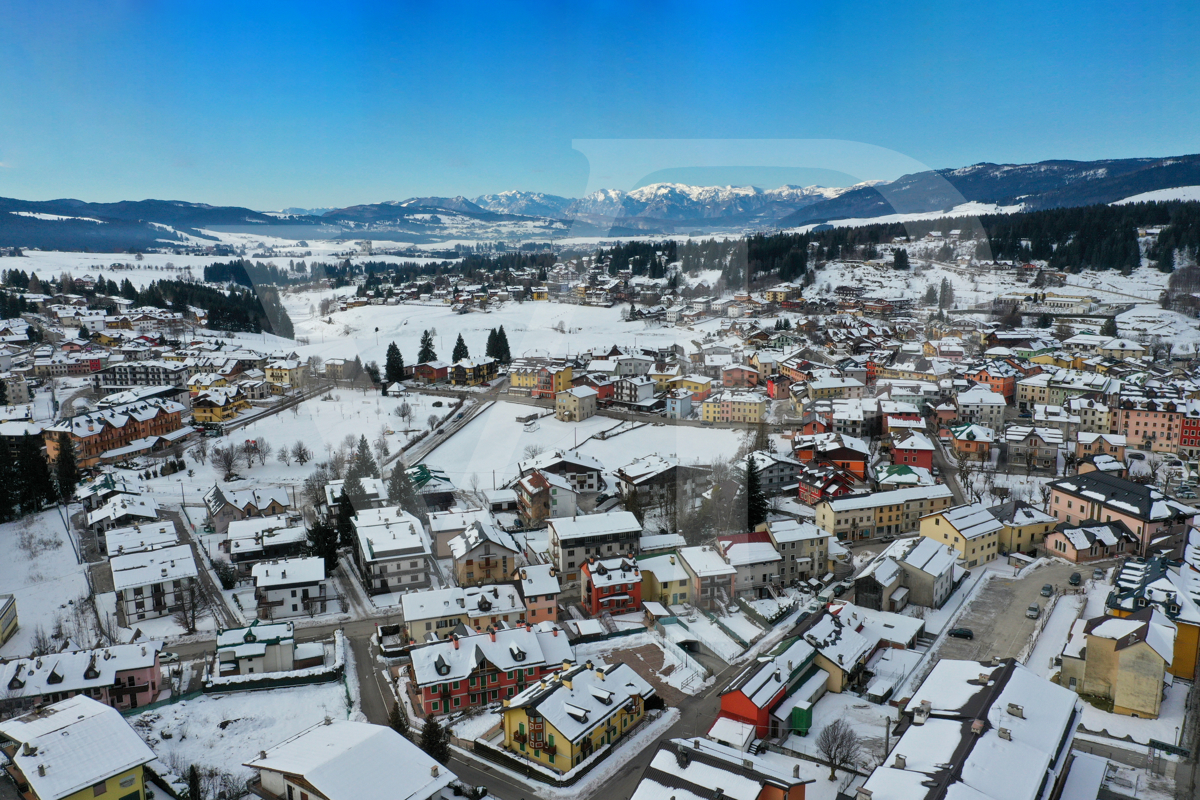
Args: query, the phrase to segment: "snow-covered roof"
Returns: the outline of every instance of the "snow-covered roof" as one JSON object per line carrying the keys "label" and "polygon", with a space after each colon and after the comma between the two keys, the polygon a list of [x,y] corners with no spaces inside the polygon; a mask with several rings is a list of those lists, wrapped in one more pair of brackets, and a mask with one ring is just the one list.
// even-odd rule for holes
{"label": "snow-covered roof", "polygon": [[582,569],[589,575],[589,579],[593,585],[601,587],[615,587],[642,583],[640,563],[630,558],[618,557],[585,561]]}
{"label": "snow-covered roof", "polygon": [[679,557],[672,554],[662,554],[653,556],[639,558],[637,562],[642,571],[651,573],[658,582],[662,583],[687,580],[689,576]]}
{"label": "snow-covered roof", "polygon": [[1200,514],[1200,509],[1193,508],[1166,497],[1163,493],[1149,485],[1141,484],[1099,471],[1092,471],[1053,481],[1049,485],[1055,490],[1064,492],[1134,516],[1141,519],[1153,521],[1181,517],[1190,517]]}
{"label": "snow-covered roof", "polygon": [[518,576],[518,586],[524,598],[542,595],[557,595],[561,590],[556,567],[550,564],[530,564],[520,568]]}
{"label": "snow-covered roof", "polygon": [[580,516],[572,519],[550,519],[548,525],[551,536],[563,541],[595,536],[602,536],[621,533],[640,533],[642,526],[630,511],[614,511],[606,513]]}
{"label": "snow-covered roof", "polygon": [[507,708],[536,709],[537,713],[571,742],[577,742],[586,734],[603,725],[612,717],[633,697],[647,698],[655,694],[653,687],[626,664],[607,666],[589,662],[558,673],[530,686],[510,699]]}
{"label": "snow-covered roof", "polygon": [[929,537],[915,537],[916,544],[900,559],[903,563],[931,575],[938,576],[943,574],[952,569],[957,559],[957,554],[954,549]]}
{"label": "snow-covered roof", "polygon": [[[404,556],[428,555],[430,549],[421,521],[399,507],[384,507],[375,509],[361,509],[354,519],[354,526],[359,542],[359,547],[366,561],[373,561]],[[482,512],[487,520],[487,512]]]}
{"label": "snow-covered roof", "polygon": [[459,560],[464,558],[477,547],[486,544],[494,544],[499,547],[514,553],[519,552],[519,548],[511,534],[498,528],[491,524],[475,521],[460,534],[450,540],[449,547],[454,559]]}
{"label": "snow-covered roof", "polygon": [[[732,800],[756,800],[763,796],[784,795],[794,786],[813,782],[806,771],[803,778],[793,775],[790,761],[775,762],[765,755],[754,755],[743,751],[739,746],[721,743],[735,737],[730,728],[719,729],[720,717],[705,739],[677,739],[660,743],[630,800],[662,800],[671,796],[678,800],[709,800],[715,796],[714,788],[720,787],[722,797]],[[721,741],[714,741],[719,732]]]}
{"label": "snow-covered roof", "polygon": [[774,541],[779,544],[829,537],[830,533],[820,528],[811,522],[792,519],[772,520],[768,522],[768,531]]}
{"label": "snow-covered roof", "polygon": [[455,640],[443,640],[414,647],[409,651],[417,687],[449,681],[465,680],[477,669],[487,669],[487,663],[497,670],[505,672],[542,666],[558,666],[575,659],[567,635],[553,627],[546,631],[537,627],[521,625],[463,636]]}
{"label": "snow-covered roof", "polygon": [[12,698],[48,696],[56,692],[80,692],[112,686],[118,681],[116,673],[153,667],[158,653],[163,647],[162,641],[147,641],[130,644],[114,645],[106,648],[51,653],[40,657],[20,658],[0,664],[0,684]]}
{"label": "snow-covered roof", "polygon": [[707,577],[736,574],[736,568],[727,563],[716,549],[709,545],[680,548],[679,554],[691,571],[699,577]]}
{"label": "snow-covered roof", "polygon": [[498,584],[464,588],[457,587],[408,593],[402,596],[401,603],[405,621],[411,623],[417,621],[463,615],[472,618],[494,616],[515,611],[520,613],[525,607],[521,597],[514,586],[507,584]]}
{"label": "snow-covered roof", "polygon": [[17,747],[13,760],[38,798],[42,800],[60,800],[153,760],[154,754],[116,709],[83,695],[76,696],[17,718],[0,722],[0,733],[18,743],[30,745],[30,753],[23,747]]}
{"label": "snow-covered roof", "polygon": [[156,549],[176,544],[178,540],[178,535],[173,522],[169,520],[164,522],[156,522],[109,530],[105,536],[105,545],[108,555],[118,555]]}
{"label": "snow-covered roof", "polygon": [[883,505],[900,504],[915,501],[948,498],[952,496],[951,490],[944,484],[930,486],[919,486],[865,494],[845,496],[826,501],[835,512],[872,508]]}
{"label": "snow-covered roof", "polygon": [[831,613],[826,613],[812,626],[803,633],[804,640],[833,664],[848,672],[864,661],[879,641],[872,642],[836,615]]}
{"label": "snow-covered roof", "polygon": [[941,516],[962,536],[968,540],[996,533],[1002,529],[1002,523],[994,517],[982,503],[976,503],[968,505],[957,506],[941,512]]}
{"label": "snow-covered roof", "polygon": [[265,561],[254,564],[250,571],[257,588],[268,588],[276,586],[286,586],[304,583],[318,583],[325,579],[325,563],[323,558],[317,556]]}
{"label": "snow-covered roof", "polygon": [[[301,778],[329,800],[427,800],[438,796],[455,778],[454,774],[403,736],[386,726],[346,720],[330,720],[310,728],[267,750],[258,758],[245,762],[244,766]],[[403,781],[397,781],[397,765],[403,765]]]}
{"label": "snow-covered roof", "polygon": [[158,583],[196,577],[198,573],[191,546],[185,545],[178,545],[154,550],[138,552],[114,557],[110,559],[115,591],[147,586]]}
{"label": "snow-covered roof", "polygon": [[105,504],[88,514],[87,523],[90,526],[103,522],[120,520],[126,517],[135,517],[148,520],[156,520],[158,516],[158,509],[156,501],[152,497],[139,495],[120,494],[109,499]]}

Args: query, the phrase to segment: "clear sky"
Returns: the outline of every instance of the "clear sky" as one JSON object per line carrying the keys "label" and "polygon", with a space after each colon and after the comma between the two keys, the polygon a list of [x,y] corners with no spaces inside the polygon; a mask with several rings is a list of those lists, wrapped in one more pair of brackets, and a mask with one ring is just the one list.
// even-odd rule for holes
{"label": "clear sky", "polygon": [[[1200,18],[1194,3],[991,2],[877,3],[530,2],[205,2],[126,0],[71,2],[9,0],[0,23],[0,196],[34,199],[177,199],[257,208],[340,206],[426,195],[468,195],[518,188],[576,197],[589,185],[589,161],[571,145],[576,139],[843,139],[883,147],[934,167],[1000,162],[1175,155],[1200,151]],[[828,171],[773,171],[774,163],[751,170],[668,170],[670,179],[700,182],[833,182]]]}

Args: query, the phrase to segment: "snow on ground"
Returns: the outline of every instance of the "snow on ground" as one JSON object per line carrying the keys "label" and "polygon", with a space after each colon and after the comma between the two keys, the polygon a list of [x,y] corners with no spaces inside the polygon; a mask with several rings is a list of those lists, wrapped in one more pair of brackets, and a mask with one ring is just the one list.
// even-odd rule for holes
{"label": "snow on ground", "polygon": [[900,213],[868,218],[851,218],[835,220],[825,223],[814,223],[794,230],[798,232],[807,232],[820,225],[828,224],[833,227],[860,227],[878,224],[886,224],[959,217],[978,217],[983,215],[1006,214],[1018,213],[1024,209],[1023,203],[1012,206],[1002,206],[992,203],[969,201],[958,205],[948,210],[926,212]]}
{"label": "snow on ground", "polygon": [[739,636],[748,643],[753,641],[763,633],[763,629],[741,611],[719,618],[720,622]]}
{"label": "snow on ground", "polygon": [[899,717],[899,710],[889,705],[878,705],[849,693],[827,693],[813,707],[813,726],[806,737],[793,733],[785,741],[783,746],[787,749],[819,757],[821,756],[816,744],[822,730],[837,719],[844,719],[854,730],[863,742],[863,761],[872,765],[877,764],[883,758],[885,741],[885,720],[894,725]]}
{"label": "snow on ground", "polygon": [[682,620],[695,639],[699,641],[727,663],[732,663],[743,651],[743,647],[731,638],[714,623],[701,613],[697,613],[695,617],[689,617]]}
{"label": "snow on ground", "polygon": [[1155,190],[1141,193],[1110,203],[1114,205],[1119,205],[1144,202],[1161,202],[1174,200],[1189,201],[1200,201],[1200,186],[1184,186],[1172,188]]}
{"label": "snow on ground", "polygon": [[1141,800],[1175,800],[1176,796],[1176,781],[1164,775],[1159,775],[1143,768],[1136,768],[1110,761],[1103,787],[1112,793],[1109,797],[1135,797]]}
{"label": "snow on ground", "polygon": [[502,724],[503,718],[501,714],[489,710],[482,713],[464,715],[450,725],[453,735],[461,740],[470,741],[484,736],[495,727]]}
{"label": "snow on ground", "polygon": [[458,487],[468,486],[472,477],[478,476],[481,486],[491,489],[493,470],[497,487],[517,476],[517,463],[526,458],[525,452],[528,447],[540,447],[543,451],[574,448],[577,442],[579,451],[598,459],[611,472],[645,455],[677,456],[683,463],[709,463],[714,454],[733,455],[745,437],[744,432],[725,429],[682,427],[650,424],[605,440],[587,437],[612,428],[630,429],[629,425],[610,418],[597,416],[579,423],[560,422],[550,416],[539,419],[537,431],[527,432],[516,418],[538,411],[535,407],[515,403],[497,402],[432,451],[424,461],[432,467],[443,470]]}
{"label": "snow on ground", "polygon": [[663,667],[656,677],[662,682],[687,694],[697,694],[712,683],[712,679],[703,680],[704,668],[684,651],[664,646],[659,636],[653,632],[647,632],[578,645],[574,649],[574,658],[576,663],[591,659],[609,663],[629,663],[637,669],[636,664],[612,655],[621,651],[649,645],[659,647],[663,653]]}
{"label": "snow on ground", "polygon": [[1177,730],[1183,723],[1187,695],[1192,686],[1191,682],[1176,678],[1171,686],[1166,686],[1158,719],[1146,719],[1105,712],[1084,701],[1083,706],[1082,727],[1094,733],[1105,733],[1109,736],[1120,739],[1129,736],[1135,742],[1145,745],[1151,739],[1173,743],[1177,741]]}
{"label": "snow on ground", "polygon": [[[75,551],[65,532],[62,519],[57,510],[49,510],[2,526],[6,543],[5,558],[0,559],[0,592],[13,594],[16,600],[19,629],[0,650],[5,657],[30,654],[35,633],[40,629],[52,635],[61,619],[67,636],[87,639],[89,635],[78,637],[77,633],[93,630],[95,619],[88,606],[78,603],[89,594],[85,565],[77,563]],[[77,631],[81,625],[88,625],[83,631]]]}
{"label": "snow on ground", "polygon": [[[214,767],[244,778],[251,777],[254,772],[240,765],[255,754],[323,721],[326,716],[337,719],[349,719],[354,711],[348,702],[347,688],[340,681],[322,684],[248,693],[212,694],[147,711],[128,718],[131,724],[171,770],[181,775],[189,764]],[[162,738],[163,729],[170,731],[171,739]],[[353,676],[353,670],[348,667],[346,675]]]}
{"label": "snow on ground", "polygon": [[1200,322],[1179,312],[1163,309],[1156,305],[1138,305],[1116,317],[1121,335],[1141,341],[1156,336],[1175,346],[1174,353],[1194,353],[1200,345]]}
{"label": "snow on ground", "polygon": [[1068,640],[1072,626],[1079,616],[1086,603],[1086,595],[1066,595],[1059,598],[1046,622],[1026,663],[1035,672],[1041,677],[1049,678],[1059,670],[1054,664],[1054,659],[1060,655]]}

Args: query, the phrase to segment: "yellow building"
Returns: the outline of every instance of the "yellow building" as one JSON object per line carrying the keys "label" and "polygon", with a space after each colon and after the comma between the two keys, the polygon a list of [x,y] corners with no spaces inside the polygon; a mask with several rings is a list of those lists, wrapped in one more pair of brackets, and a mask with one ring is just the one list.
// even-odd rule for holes
{"label": "yellow building", "polygon": [[726,390],[712,395],[704,401],[701,407],[701,419],[708,422],[737,423],[759,423],[765,419],[768,398],[762,393]]}
{"label": "yellow building", "polygon": [[681,376],[682,371],[679,365],[675,363],[668,364],[656,364],[646,375],[655,382],[655,392],[661,392],[666,391],[672,387],[672,381]]}
{"label": "yellow building", "polygon": [[1076,630],[1062,655],[1062,670],[1058,683],[1081,694],[1111,700],[1113,713],[1153,719],[1160,715],[1165,677],[1172,660],[1176,633],[1175,625],[1157,609],[1146,608],[1125,617],[1102,616],[1085,621],[1081,631]]}
{"label": "yellow building", "polygon": [[1076,369],[1083,369],[1083,359],[1082,355],[1062,352],[1051,352],[1033,356],[1028,361],[1045,366],[1049,366],[1057,368]]}
{"label": "yellow building", "polygon": [[194,422],[204,424],[216,424],[225,422],[236,417],[239,412],[250,409],[251,405],[241,388],[216,388],[201,392],[193,401],[192,408]]}
{"label": "yellow building", "polygon": [[707,377],[698,375],[685,375],[673,379],[669,384],[669,388],[676,388],[685,390],[691,392],[694,401],[701,402],[707,398],[711,392],[713,380]]}
{"label": "yellow building", "polygon": [[549,301],[549,293],[547,287],[543,286],[541,287],[534,287],[531,291],[533,301]]}
{"label": "yellow building", "polygon": [[198,373],[193,375],[188,379],[187,384],[190,394],[194,397],[205,391],[214,388],[222,388],[227,387],[229,383],[226,377],[215,373]]}
{"label": "yellow building", "polygon": [[666,606],[691,603],[690,587],[692,583],[687,572],[675,552],[638,557],[637,562],[642,576],[642,600],[658,602]]}
{"label": "yellow building", "polygon": [[8,641],[14,633],[18,630],[19,626],[15,597],[10,594],[0,594],[0,646]]}
{"label": "yellow building", "polygon": [[1046,535],[1052,531],[1059,520],[1024,501],[1012,501],[988,509],[990,513],[999,521],[1002,527],[999,533],[999,549],[1006,553],[1019,552],[1029,552],[1042,543]]}
{"label": "yellow building", "polygon": [[302,382],[306,365],[297,360],[285,359],[269,363],[266,368],[266,378],[276,392],[284,392],[296,387]]}
{"label": "yellow building", "polygon": [[589,662],[575,667],[564,661],[563,671],[542,680],[503,702],[504,748],[513,754],[561,773],[567,772],[605,745],[611,745],[634,730],[644,717],[646,700],[655,694],[651,685],[626,664],[607,666]]}
{"label": "yellow building", "polygon": [[994,560],[999,552],[999,534],[1004,526],[981,503],[954,507],[922,517],[920,521],[920,534],[955,549],[962,566],[969,568]]}
{"label": "yellow building", "polygon": [[20,717],[0,722],[0,735],[11,742],[3,748],[11,763],[8,769],[22,797],[31,800],[139,800],[145,796],[143,767],[156,757],[116,709],[84,695],[77,695]]}
{"label": "yellow building", "polygon": [[767,302],[772,302],[781,303],[793,299],[797,300],[802,299],[798,287],[787,285],[780,285],[764,291],[764,297]]}

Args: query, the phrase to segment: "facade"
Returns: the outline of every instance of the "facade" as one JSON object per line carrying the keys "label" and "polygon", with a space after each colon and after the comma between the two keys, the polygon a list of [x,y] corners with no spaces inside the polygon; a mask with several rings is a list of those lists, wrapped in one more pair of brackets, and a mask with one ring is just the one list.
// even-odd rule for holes
{"label": "facade", "polygon": [[557,622],[558,611],[557,599],[561,591],[557,569],[549,564],[529,564],[513,571],[511,576],[525,604],[527,619],[532,624],[544,622]]}
{"label": "facade", "polygon": [[198,424],[218,424],[234,419],[240,412],[251,409],[250,403],[244,392],[237,388],[229,389],[210,389],[201,392],[194,397],[192,402],[193,420]]}
{"label": "facade", "polygon": [[895,438],[892,447],[894,463],[914,467],[918,467],[931,470],[934,450],[933,442],[924,434],[915,430],[910,432],[905,436]]}
{"label": "facade", "polygon": [[467,586],[494,583],[505,580],[517,563],[518,548],[511,535],[489,524],[475,521],[463,533],[451,540],[450,547],[453,556],[455,574],[458,585]]}
{"label": "facade", "polygon": [[230,522],[255,517],[283,515],[291,505],[287,490],[281,488],[232,491],[225,491],[215,484],[203,497],[209,515],[210,521],[217,533],[226,533]]}
{"label": "facade", "polygon": [[763,530],[748,533],[719,536],[717,540],[718,551],[736,571],[735,586],[735,596],[747,598],[758,598],[770,596],[770,587],[782,585],[783,558],[776,549],[769,533]]}
{"label": "facade", "polygon": [[83,695],[120,710],[140,708],[156,701],[162,688],[159,656],[163,642],[148,641],[131,644],[114,645],[101,649],[58,652],[42,657],[18,658],[0,664],[0,686],[4,686],[5,696],[0,701],[0,713],[9,716],[37,707]]}
{"label": "facade", "polygon": [[987,462],[990,458],[991,447],[996,436],[992,429],[976,424],[954,425],[950,429],[953,447],[956,454],[962,454],[966,459]]}
{"label": "facade", "polygon": [[166,361],[120,361],[110,365],[92,375],[93,386],[97,392],[106,393],[142,386],[165,386],[186,387],[189,374],[186,366],[178,362]]}
{"label": "facade", "polygon": [[0,646],[7,642],[19,628],[19,622],[15,597],[11,594],[0,594]]}
{"label": "facade", "polygon": [[907,532],[919,528],[921,517],[949,507],[952,501],[952,492],[944,485],[921,486],[876,493],[852,495],[823,501],[816,506],[816,523],[821,529],[832,532],[839,539],[861,539],[881,535]]}
{"label": "facade", "polygon": [[554,518],[573,517],[577,511],[577,492],[565,478],[556,474],[535,471],[520,478],[516,484],[518,512],[525,528],[540,528],[546,519]]}
{"label": "facade", "polygon": [[578,422],[589,418],[595,415],[597,407],[597,392],[592,388],[585,386],[578,386],[556,394],[556,404],[555,417],[560,421]]}
{"label": "facade", "polygon": [[573,583],[580,580],[582,564],[590,557],[608,558],[625,554],[637,554],[642,527],[633,514],[625,511],[582,516],[570,519],[551,519],[548,524],[549,552],[552,562],[567,583]]}
{"label": "facade", "polygon": [[792,585],[823,575],[827,571],[829,544],[832,534],[810,522],[789,519],[768,521],[766,528],[771,540],[782,559],[779,567],[780,581]]}
{"label": "facade", "polygon": [[525,605],[517,588],[510,584],[498,584],[490,586],[462,587],[407,593],[400,598],[404,619],[411,639],[419,642],[447,639],[461,626],[478,631],[503,625],[514,625],[525,622]]}
{"label": "facade", "polygon": [[1074,452],[1076,459],[1081,461],[1091,456],[1107,455],[1119,461],[1125,461],[1126,437],[1119,434],[1086,432],[1082,431],[1077,434],[1076,444]]}
{"label": "facade", "polygon": [[626,664],[607,666],[590,662],[566,668],[534,684],[505,702],[502,710],[504,736],[503,747],[512,754],[561,773],[567,772],[604,745],[611,745],[635,729],[645,716],[646,701],[655,694],[653,687]]}
{"label": "facade", "polygon": [[256,618],[248,627],[227,629],[218,632],[216,645],[214,674],[221,677],[291,671],[309,666],[318,666],[323,660],[323,646],[319,643],[314,643],[321,653],[321,661],[312,665],[305,663],[301,657],[305,654],[303,648],[312,649],[310,645],[300,645],[299,651],[295,643],[293,622],[262,624]]}
{"label": "facade", "polygon": [[948,546],[955,550],[962,565],[968,569],[994,560],[999,555],[999,534],[1003,526],[981,503],[958,506],[923,517],[920,521],[920,532],[922,536]]}
{"label": "facade", "polygon": [[761,423],[765,418],[767,403],[767,396],[761,393],[726,389],[710,395],[701,406],[701,419],[706,422],[756,424]]}
{"label": "facade", "polygon": [[1010,426],[1005,430],[1004,439],[1008,448],[1009,464],[1022,465],[1030,469],[1041,469],[1057,472],[1057,463],[1060,447],[1064,441],[1063,432],[1055,428],[1022,426]]}
{"label": "facade", "polygon": [[657,602],[667,607],[690,603],[692,581],[680,558],[673,552],[639,556],[637,561],[642,577],[642,602]]}
{"label": "facade", "polygon": [[1058,520],[1024,501],[1011,501],[987,509],[1002,525],[999,535],[999,546],[1001,554],[1023,552],[1032,555],[1050,532]]}
{"label": "facade", "polygon": [[725,605],[732,602],[736,592],[735,584],[737,575],[737,569],[726,562],[715,548],[707,545],[680,548],[678,554],[691,582],[690,592],[692,605],[709,610],[719,605]]}
{"label": "facade", "polygon": [[1077,563],[1083,563],[1123,556],[1135,551],[1138,539],[1122,521],[1103,523],[1096,520],[1086,520],[1076,524],[1060,523],[1045,538],[1045,550],[1050,554]]}
{"label": "facade", "polygon": [[642,604],[642,577],[639,562],[630,557],[622,557],[598,559],[592,556],[581,567],[582,585],[582,604],[592,617],[598,617],[603,611],[616,614],[640,611]]}
{"label": "facade", "polygon": [[130,404],[109,407],[72,417],[44,430],[43,434],[48,460],[52,463],[57,459],[60,445],[59,438],[64,433],[70,436],[79,468],[84,468],[119,458],[121,450],[144,443],[146,451],[156,447],[156,441],[164,437],[173,437],[184,429],[182,423],[183,405],[173,401],[154,398]]}
{"label": "facade", "polygon": [[110,561],[119,617],[125,627],[136,627],[136,621],[170,615],[180,608],[192,591],[198,572],[191,547],[186,544],[113,557]]}
{"label": "facade", "polygon": [[318,557],[302,557],[259,562],[252,567],[251,574],[254,579],[258,618],[265,620],[285,619],[290,617],[309,616],[328,612],[328,601],[332,599],[326,579],[324,558]]}
{"label": "facade", "polygon": [[1164,684],[1168,675],[1175,647],[1176,625],[1155,608],[1145,608],[1123,618],[1105,615],[1082,622],[1082,630],[1074,630],[1062,657],[1061,684],[1081,694],[1108,699],[1113,703],[1112,712],[1142,718],[1157,719],[1161,711]]}
{"label": "facade", "polygon": [[429,558],[429,546],[420,520],[398,507],[383,507],[359,510],[353,522],[356,534],[355,554],[361,576],[369,594],[375,594],[428,588],[431,584]]}
{"label": "facade", "polygon": [[1199,511],[1165,496],[1154,487],[1133,482],[1097,470],[1051,482],[1050,513],[1057,520],[1071,524],[1090,520],[1123,522],[1138,539],[1137,554],[1144,555],[1153,541],[1157,548],[1180,548]]}
{"label": "facade", "polygon": [[468,386],[476,386],[495,379],[498,371],[498,365],[496,361],[488,356],[481,358],[469,358],[463,359],[449,366],[448,371],[449,379],[453,385]]}
{"label": "facade", "polygon": [[[789,712],[784,719],[773,713],[792,695],[803,695],[807,701],[809,694],[800,690],[813,678],[824,675],[823,671],[814,665],[817,650],[799,635],[784,640],[767,656],[756,660],[739,672],[722,691],[720,703],[720,719],[731,720],[753,726],[754,738],[778,737],[796,726],[807,734],[807,725],[792,726],[793,718],[804,716],[804,708],[799,715]],[[809,706],[807,723],[811,724],[811,706]],[[826,682],[822,679],[820,689],[822,694]]]}

